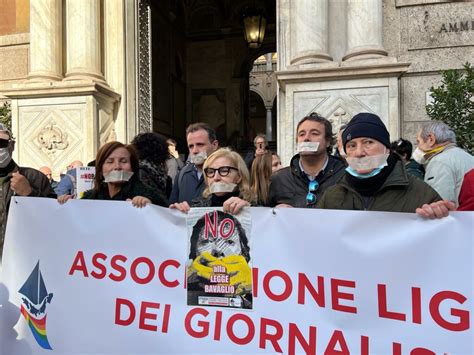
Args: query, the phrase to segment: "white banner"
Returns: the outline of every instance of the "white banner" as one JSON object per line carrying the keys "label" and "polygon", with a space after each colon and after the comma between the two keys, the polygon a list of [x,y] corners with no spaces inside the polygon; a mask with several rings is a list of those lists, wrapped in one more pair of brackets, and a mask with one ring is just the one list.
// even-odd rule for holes
{"label": "white banner", "polygon": [[0,286],[0,354],[110,354],[231,353],[254,354],[269,353],[346,354],[474,354],[471,320],[473,305],[473,212],[458,212],[440,220],[425,220],[413,214],[325,210],[251,208],[251,248],[253,275],[253,310],[186,305],[185,270],[189,255],[185,214],[154,206],[139,209],[126,202],[72,200],[61,206],[55,200],[17,197],[11,205]]}

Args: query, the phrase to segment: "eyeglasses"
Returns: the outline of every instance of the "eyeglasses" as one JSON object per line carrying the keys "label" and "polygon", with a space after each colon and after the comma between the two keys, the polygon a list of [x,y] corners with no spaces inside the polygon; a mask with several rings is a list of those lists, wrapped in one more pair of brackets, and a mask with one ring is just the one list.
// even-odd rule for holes
{"label": "eyeglasses", "polygon": [[315,180],[311,180],[308,186],[308,192],[306,196],[306,201],[308,206],[313,205],[316,203],[316,197],[315,193],[318,189],[319,187],[319,183]]}
{"label": "eyeglasses", "polygon": [[0,148],[4,148],[8,147],[8,146],[10,142],[10,140],[0,139]]}
{"label": "eyeglasses", "polygon": [[209,168],[204,169],[204,171],[207,177],[211,178],[215,176],[216,171],[218,172],[221,177],[223,177],[228,176],[231,170],[235,170],[238,171],[238,169],[234,167],[228,166],[223,166],[216,169],[207,167]]}

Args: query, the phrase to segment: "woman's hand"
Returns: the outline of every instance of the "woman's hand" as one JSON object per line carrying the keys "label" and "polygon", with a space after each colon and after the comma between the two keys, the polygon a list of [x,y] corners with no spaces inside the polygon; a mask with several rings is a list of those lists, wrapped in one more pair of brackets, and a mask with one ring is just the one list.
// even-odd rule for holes
{"label": "woman's hand", "polygon": [[448,216],[449,211],[456,211],[456,206],[454,202],[446,200],[439,201],[429,204],[425,204],[420,208],[416,208],[416,213],[421,216],[429,219],[442,218]]}
{"label": "woman's hand", "polygon": [[70,195],[66,194],[64,195],[58,196],[57,200],[60,205],[61,203],[61,205],[65,203],[69,200],[73,198],[73,195]]}
{"label": "woman's hand", "polygon": [[224,202],[223,207],[223,211],[232,214],[237,214],[245,207],[249,207],[250,203],[238,197],[232,197],[230,198]]}
{"label": "woman's hand", "polygon": [[[133,206],[138,208],[142,208],[146,206],[147,204],[151,204],[151,200],[145,197],[141,196],[135,196],[131,201]],[[130,201],[130,199],[127,200]]]}
{"label": "woman's hand", "polygon": [[185,201],[184,202],[178,203],[174,203],[169,206],[170,209],[176,209],[182,212],[187,214],[189,212],[190,208],[189,204]]}

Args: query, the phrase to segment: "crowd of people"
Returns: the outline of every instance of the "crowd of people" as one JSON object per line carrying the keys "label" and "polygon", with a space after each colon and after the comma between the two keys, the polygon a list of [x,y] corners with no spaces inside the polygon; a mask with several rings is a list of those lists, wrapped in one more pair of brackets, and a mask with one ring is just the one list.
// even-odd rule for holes
{"label": "crowd of people", "polygon": [[[317,113],[312,113],[300,120],[296,128],[296,153],[287,167],[282,167],[280,156],[269,150],[265,135],[259,133],[254,140],[255,149],[244,157],[227,147],[220,147],[214,129],[205,123],[193,123],[186,129],[186,140],[189,154],[186,164],[176,150],[176,142],[156,133],[143,133],[136,136],[130,144],[110,142],[103,145],[90,165],[95,166],[93,188],[82,195],[83,199],[130,201],[133,206],[141,208],[153,204],[178,210],[187,213],[191,207],[222,207],[225,213],[238,214],[244,207],[255,206],[312,208],[381,211],[417,213],[424,218],[442,218],[453,210],[474,211],[474,157],[456,145],[456,137],[452,129],[443,122],[428,120],[417,134],[417,147],[414,151],[411,143],[404,138],[391,142],[389,133],[379,116],[364,112],[356,115],[335,134],[331,122]],[[35,196],[56,198],[61,204],[78,197],[76,193],[76,170],[84,164],[80,161],[71,162],[59,181],[54,181],[50,167],[43,166],[39,170],[18,166],[12,158],[15,141],[7,126],[0,124],[0,257],[2,251],[9,206],[13,196]]]}

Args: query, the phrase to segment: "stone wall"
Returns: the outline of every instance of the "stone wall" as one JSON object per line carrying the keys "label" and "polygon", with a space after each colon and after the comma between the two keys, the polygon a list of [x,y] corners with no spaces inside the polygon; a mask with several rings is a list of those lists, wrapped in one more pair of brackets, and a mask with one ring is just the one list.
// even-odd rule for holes
{"label": "stone wall", "polygon": [[429,99],[429,87],[440,85],[441,79],[440,70],[453,69],[460,69],[465,62],[474,60],[474,3],[470,1],[437,1],[415,0],[385,0],[384,5],[384,45],[386,50],[399,61],[411,63],[409,69],[401,78],[400,92],[401,122],[401,133],[403,137],[414,141],[417,132],[424,121],[429,120],[425,107]]}
{"label": "stone wall", "polygon": [[6,84],[27,78],[28,72],[29,25],[29,0],[4,0],[1,2],[0,15],[0,91]]}

